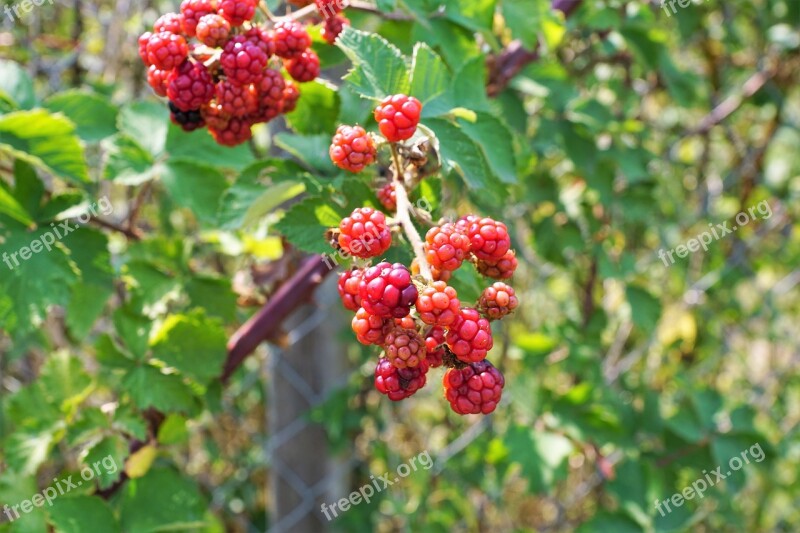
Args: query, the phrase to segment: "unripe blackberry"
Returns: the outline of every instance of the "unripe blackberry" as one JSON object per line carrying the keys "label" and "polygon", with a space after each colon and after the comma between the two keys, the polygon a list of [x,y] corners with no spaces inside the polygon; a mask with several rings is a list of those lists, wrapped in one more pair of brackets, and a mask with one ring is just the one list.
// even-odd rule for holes
{"label": "unripe blackberry", "polygon": [[184,0],[181,4],[180,10],[183,17],[183,29],[186,34],[191,37],[196,35],[196,29],[200,19],[204,16],[210,14],[215,14],[217,11],[217,4],[216,0]]}
{"label": "unripe blackberry", "polygon": [[488,261],[478,260],[476,264],[476,268],[479,273],[490,278],[502,280],[512,277],[518,265],[514,250],[509,250],[499,261]]}
{"label": "unripe blackberry", "polygon": [[409,397],[426,384],[426,375],[428,368],[426,363],[421,364],[413,368],[398,368],[394,366],[388,358],[381,358],[375,369],[375,388],[382,394],[386,395],[392,401],[399,401]]}
{"label": "unripe blackberry", "polygon": [[255,13],[257,0],[220,0],[218,12],[222,16],[233,26],[237,27],[252,19]]}
{"label": "unripe blackberry", "polygon": [[346,217],[340,222],[338,242],[341,248],[351,255],[362,258],[368,258],[382,255],[390,246],[392,241],[391,232],[386,223],[385,215],[381,212],[368,207],[354,209],[350,216]]}
{"label": "unripe blackberry", "polygon": [[444,374],[443,381],[445,396],[454,411],[460,415],[473,414],[488,414],[494,411],[500,401],[505,381],[502,373],[487,360],[470,364],[462,369],[451,368]]}
{"label": "unripe blackberry", "polygon": [[251,124],[247,118],[241,118],[231,117],[226,127],[220,129],[209,127],[209,131],[217,143],[226,146],[235,146],[243,143],[247,141],[252,137]]}
{"label": "unripe blackberry", "polygon": [[362,307],[357,310],[356,314],[351,323],[351,326],[359,342],[366,345],[379,345],[384,343],[385,332],[384,331],[388,324],[391,324],[391,320],[386,318],[380,317],[370,313]]}
{"label": "unripe blackberry", "polygon": [[229,82],[242,85],[257,83],[263,76],[269,58],[260,47],[243,35],[236,35],[226,43],[220,58],[220,63]]}
{"label": "unripe blackberry", "polygon": [[395,183],[390,182],[381,187],[377,192],[377,196],[380,202],[385,209],[390,212],[396,211],[396,198]]}
{"label": "unripe blackberry", "polygon": [[216,100],[221,106],[223,112],[231,116],[240,118],[254,113],[257,109],[258,103],[258,99],[255,87],[252,85],[241,85],[233,84],[227,81],[220,81],[216,86]]}
{"label": "unripe blackberry", "polygon": [[421,321],[430,325],[449,326],[454,322],[459,314],[460,308],[460,303],[455,290],[443,281],[434,281],[431,286],[425,288],[418,296],[416,303],[416,308]]}
{"label": "unripe blackberry", "polygon": [[430,265],[440,270],[452,271],[457,270],[468,255],[470,247],[470,239],[453,224],[446,223],[440,226],[434,226],[426,233],[425,255]]}
{"label": "unripe blackberry", "polygon": [[296,84],[290,80],[286,80],[281,107],[282,112],[286,114],[290,113],[295,110],[297,102],[300,96],[299,90]]}
{"label": "unripe blackberry", "polygon": [[231,24],[224,18],[217,14],[208,14],[200,18],[196,27],[196,36],[199,41],[210,47],[215,48],[224,46],[230,36],[231,30]]}
{"label": "unripe blackberry", "polygon": [[168,81],[171,71],[158,70],[155,65],[151,65],[148,69],[147,77],[148,83],[157,95],[163,97],[167,97],[167,91]]}
{"label": "unripe blackberry", "polygon": [[168,32],[160,32],[151,35],[146,46],[147,64],[154,65],[160,70],[165,70],[169,71],[179,67],[186,59],[189,53],[189,48],[187,43],[183,36]]}
{"label": "unripe blackberry", "polygon": [[416,98],[401,94],[396,94],[386,98],[374,109],[374,117],[383,136],[390,142],[398,142],[412,137],[420,120],[422,105]]}
{"label": "unripe blackberry", "polygon": [[306,50],[293,59],[285,61],[285,66],[287,71],[294,80],[302,83],[312,81],[318,77],[320,73],[320,60],[316,53],[312,50]]}
{"label": "unripe blackberry", "polygon": [[293,21],[281,21],[276,24],[273,33],[273,40],[275,44],[275,54],[281,58],[290,59],[300,56],[303,52],[311,46],[311,38],[301,23]]}
{"label": "unripe blackberry", "polygon": [[425,339],[414,329],[408,329],[400,327],[393,327],[385,334],[384,341],[384,346],[387,358],[396,368],[414,368],[421,365],[427,366]]}
{"label": "unripe blackberry", "polygon": [[442,366],[444,356],[446,352],[446,333],[444,328],[440,326],[434,326],[429,329],[425,336],[426,352],[426,359],[430,367],[434,368]]}
{"label": "unripe blackberry", "polygon": [[470,250],[478,259],[491,262],[499,261],[510,250],[510,239],[506,225],[503,223],[486,217],[468,224],[467,233],[471,243]]}
{"label": "unripe blackberry", "polygon": [[367,166],[375,162],[377,155],[376,148],[372,139],[363,127],[357,126],[340,125],[337,129],[329,149],[329,155],[333,163],[338,167],[353,173],[361,172]]}
{"label": "unripe blackberry", "polygon": [[214,96],[215,90],[213,80],[204,64],[185,61],[181,66],[170,74],[167,89],[167,96],[178,108],[184,111],[198,110],[211,101]]}
{"label": "unripe blackberry", "polygon": [[418,294],[417,287],[412,283],[410,271],[403,265],[399,263],[391,264],[387,262],[382,262],[365,270],[359,288],[362,306],[371,313],[380,316],[401,318],[408,315],[411,306],[416,301]]}
{"label": "unripe blackberry", "polygon": [[338,284],[338,291],[342,302],[345,308],[356,312],[361,306],[361,299],[359,293],[359,285],[362,278],[363,271],[360,269],[353,269],[340,274]]}
{"label": "unripe blackberry", "polygon": [[479,312],[490,320],[496,320],[501,319],[518,307],[518,300],[512,287],[502,282],[496,282],[484,290],[479,298],[478,307]]}
{"label": "unripe blackberry", "polygon": [[466,363],[478,362],[484,359],[493,346],[493,340],[490,323],[486,318],[482,317],[476,309],[464,308],[450,327],[446,338],[448,346],[458,359]]}
{"label": "unripe blackberry", "polygon": [[179,35],[183,33],[183,16],[176,13],[166,13],[158,18],[154,24],[153,31],[154,33],[163,32],[170,32]]}

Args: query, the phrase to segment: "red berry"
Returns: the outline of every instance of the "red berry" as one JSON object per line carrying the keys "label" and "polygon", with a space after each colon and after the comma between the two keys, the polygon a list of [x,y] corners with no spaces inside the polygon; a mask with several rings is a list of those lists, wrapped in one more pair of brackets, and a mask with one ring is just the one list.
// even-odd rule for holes
{"label": "red berry", "polygon": [[167,96],[178,108],[184,111],[198,110],[213,99],[215,90],[212,78],[204,64],[185,61],[181,66],[170,74],[167,90]]}
{"label": "red berry", "polygon": [[[433,280],[438,281],[447,281],[452,277],[452,272],[448,270],[443,270],[433,266],[429,265],[431,273]],[[413,258],[411,265],[411,270],[413,275],[420,275],[419,263],[417,258]]]}
{"label": "red berry", "polygon": [[316,53],[312,50],[306,50],[297,57],[285,62],[286,69],[292,78],[301,83],[313,81],[320,73],[320,60]]}
{"label": "red berry", "polygon": [[308,33],[305,29],[302,24],[292,21],[283,21],[276,24],[274,29],[273,38],[275,45],[275,54],[281,58],[290,59],[297,57],[303,52],[311,46],[311,39]]}
{"label": "red berry", "polygon": [[456,228],[462,233],[467,234],[468,229],[471,224],[481,219],[477,215],[468,214],[461,217],[458,220],[455,224]]}
{"label": "red berry", "polygon": [[336,39],[343,30],[346,25],[350,25],[350,20],[339,14],[325,18],[325,24],[321,31],[321,35],[329,44],[333,45]]}
{"label": "red berry", "polygon": [[458,230],[454,224],[447,223],[432,228],[426,233],[425,255],[430,265],[440,270],[451,271],[457,270],[468,255],[470,246],[470,240],[465,234]]}
{"label": "red berry", "polygon": [[152,32],[144,32],[138,39],[138,52],[141,59],[145,65],[150,66],[147,54],[147,46],[149,42],[150,37],[152,36]]}
{"label": "red berry", "polygon": [[236,85],[226,81],[220,81],[216,87],[216,100],[220,105],[223,112],[233,117],[243,117],[254,113],[257,109],[258,100],[256,90],[253,85]]}
{"label": "red berry", "polygon": [[199,110],[184,111],[177,107],[173,102],[169,102],[170,114],[170,118],[173,123],[181,127],[185,131],[190,132],[202,127],[205,125],[204,120]]}
{"label": "red berry", "polygon": [[287,114],[294,111],[298,100],[300,96],[299,90],[296,84],[290,80],[286,80],[281,109],[283,113]]}
{"label": "red berry", "polygon": [[500,401],[505,381],[502,373],[488,361],[483,361],[473,363],[461,369],[455,368],[448,369],[443,378],[444,389],[446,398],[455,412],[462,415],[469,414],[488,414],[494,411]]}
{"label": "red berry", "polygon": [[390,182],[385,185],[378,190],[377,195],[380,202],[384,207],[388,211],[396,211],[396,194],[395,187],[394,183]]}
{"label": "red berry", "polygon": [[377,152],[373,140],[361,126],[353,126],[341,125],[337,129],[329,149],[329,154],[333,163],[338,167],[354,173],[361,172],[366,166],[375,162]]}
{"label": "red berry", "polygon": [[190,37],[196,35],[196,29],[200,19],[204,16],[210,14],[215,14],[217,11],[217,4],[216,0],[184,0],[181,4],[180,9],[183,16],[183,31]]}
{"label": "red berry", "polygon": [[402,318],[408,315],[410,308],[417,300],[418,292],[412,281],[410,272],[405,266],[399,263],[391,264],[387,262],[382,262],[365,270],[359,288],[362,306],[371,313],[378,316]]}
{"label": "red berry", "polygon": [[153,29],[154,33],[163,32],[170,32],[176,34],[183,34],[183,16],[176,13],[167,13],[158,18],[154,24],[154,28]]}
{"label": "red berry", "polygon": [[355,269],[341,273],[338,282],[338,291],[342,302],[345,308],[356,312],[361,306],[361,299],[359,293],[359,285],[362,277],[363,271],[359,269]]}
{"label": "red berry", "polygon": [[476,267],[478,272],[485,276],[495,279],[507,279],[513,276],[518,264],[514,250],[509,250],[499,261],[489,261],[477,260]]}
{"label": "red berry", "polygon": [[425,323],[431,325],[449,326],[454,322],[459,314],[460,308],[460,303],[455,290],[443,281],[436,281],[430,286],[425,288],[418,296],[416,303],[416,307],[420,320]]}
{"label": "red berry", "polygon": [[390,142],[398,142],[412,137],[420,120],[422,105],[416,98],[401,94],[386,97],[374,111],[374,117],[383,136]]}
{"label": "red berry", "polygon": [[258,25],[252,27],[243,34],[249,41],[261,48],[268,58],[275,54],[275,45],[272,32]]}
{"label": "red berry", "polygon": [[155,65],[151,65],[148,69],[147,76],[148,83],[153,89],[158,96],[165,97],[167,96],[167,91],[168,79],[171,71],[160,70],[155,67]]}
{"label": "red berry", "polygon": [[255,13],[257,2],[256,0],[220,0],[218,12],[233,26],[241,26],[244,22],[252,19]]}
{"label": "red berry", "polygon": [[450,327],[446,339],[449,347],[459,360],[470,363],[483,360],[488,352],[493,346],[493,341],[490,323],[487,319],[482,317],[476,309],[470,308],[463,308]]}
{"label": "red berry", "polygon": [[446,352],[446,348],[445,329],[440,326],[433,326],[427,333],[425,337],[426,351],[426,359],[429,365],[434,368],[442,366],[444,356]]}
{"label": "red berry", "polygon": [[425,339],[414,329],[409,329],[395,326],[386,333],[384,339],[384,346],[387,359],[396,367],[401,369],[406,368],[414,368],[423,365],[427,368]]}
{"label": "red berry", "polygon": [[390,400],[395,401],[402,400],[411,396],[426,384],[426,375],[428,368],[426,363],[421,364],[413,368],[397,368],[386,358],[381,358],[375,370],[375,388],[382,394],[387,395]]}
{"label": "red berry", "polygon": [[229,82],[236,84],[245,85],[258,82],[263,76],[269,58],[262,49],[243,35],[236,35],[226,43],[220,58],[220,63]]}
{"label": "red berry", "polygon": [[189,52],[189,47],[184,37],[168,32],[159,32],[151,35],[146,46],[147,62],[150,65],[154,65],[160,70],[171,70],[180,66],[188,56]]}
{"label": "red berry", "polygon": [[481,295],[478,302],[478,308],[481,313],[490,320],[494,320],[501,319],[518,307],[518,300],[512,287],[502,282],[495,282],[494,284],[486,288]]}
{"label": "red berry", "polygon": [[486,217],[470,223],[466,232],[471,244],[470,250],[478,259],[493,262],[499,261],[510,250],[510,239],[506,225],[503,223]]}
{"label": "red berry", "polygon": [[209,128],[219,131],[226,129],[231,119],[230,115],[223,112],[221,106],[215,102],[211,102],[201,108],[201,114]]}
{"label": "red berry", "polygon": [[374,315],[370,313],[362,307],[357,310],[351,324],[352,328],[356,335],[359,342],[366,345],[376,345],[383,344],[384,340],[384,330],[391,321],[385,318]]}
{"label": "red berry", "polygon": [[340,223],[340,233],[338,239],[340,247],[346,252],[357,257],[364,258],[375,257],[381,255],[390,247],[392,239],[390,229],[386,224],[385,215],[381,212],[368,207],[354,209],[350,216],[344,218]]}
{"label": "red berry", "polygon": [[217,143],[226,146],[235,146],[243,143],[247,141],[252,137],[251,124],[247,118],[236,118],[232,117],[224,128],[219,129],[215,127],[209,127],[209,131]]}
{"label": "red berry", "polygon": [[231,32],[231,24],[224,18],[217,14],[208,14],[200,18],[196,27],[196,36],[199,41],[212,48],[221,47],[227,42]]}

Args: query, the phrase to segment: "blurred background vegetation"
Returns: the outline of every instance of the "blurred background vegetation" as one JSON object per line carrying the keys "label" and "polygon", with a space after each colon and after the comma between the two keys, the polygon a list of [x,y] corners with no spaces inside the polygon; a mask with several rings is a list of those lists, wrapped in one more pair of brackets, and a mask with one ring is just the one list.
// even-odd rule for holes
{"label": "blurred background vegetation", "polygon": [[[297,111],[258,130],[253,144],[231,149],[216,146],[205,131],[186,134],[169,124],[166,106],[149,92],[135,40],[162,13],[179,10],[177,2],[60,0],[34,8],[20,20],[0,17],[0,249],[14,252],[60,220],[74,217],[106,195],[115,207],[14,271],[0,265],[0,505],[16,504],[107,454],[124,466],[11,523],[0,513],[1,532],[158,531],[625,531],[797,531],[800,527],[800,332],[800,234],[800,2],[793,0],[706,1],[671,10],[640,0],[387,0],[346,10],[354,28],[382,35],[408,57],[420,41],[440,55],[454,81],[449,93],[456,105],[498,118],[506,135],[463,146],[437,131],[444,146],[489,154],[485,181],[470,181],[477,169],[453,169],[426,180],[416,192],[434,205],[434,219],[476,212],[508,222],[520,262],[513,284],[522,303],[515,316],[496,329],[492,360],[507,377],[504,400],[493,416],[457,417],[442,398],[437,369],[429,372],[429,386],[399,405],[391,404],[371,386],[376,350],[355,343],[331,275],[299,309],[314,285],[302,276],[306,254],[326,251],[322,231],[355,204],[376,203],[369,177],[343,178],[326,161],[327,144],[338,123],[368,123],[370,105],[342,80],[349,59],[313,32],[325,80],[304,85]],[[221,381],[228,339],[286,284],[299,294],[286,321],[268,320],[267,342]],[[329,523],[318,509],[427,450],[435,462]],[[663,517],[654,506],[758,442],[766,456]],[[769,205],[770,213],[667,267],[657,255],[757,205]],[[467,270],[454,281],[463,300],[474,299],[484,282]],[[498,172],[496,155],[510,154],[511,174]]]}

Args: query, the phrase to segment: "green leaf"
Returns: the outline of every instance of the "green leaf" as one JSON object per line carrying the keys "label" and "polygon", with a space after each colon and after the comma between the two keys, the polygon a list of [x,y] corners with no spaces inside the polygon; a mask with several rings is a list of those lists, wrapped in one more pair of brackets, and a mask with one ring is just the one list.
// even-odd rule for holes
{"label": "green leaf", "polygon": [[336,43],[350,59],[353,65],[352,69],[344,78],[358,93],[367,98],[381,99],[389,95],[401,93],[408,94],[410,85],[407,70],[406,59],[396,47],[378,35],[353,29],[351,26],[346,26],[344,30],[339,36]]}
{"label": "green leaf", "polygon": [[89,181],[83,150],[71,122],[61,115],[53,115],[42,109],[30,111],[20,111],[0,116],[0,154],[5,153],[12,157],[20,158],[33,165],[65,179],[78,183],[85,183]]}
{"label": "green leaf", "polygon": [[442,119],[428,119],[425,124],[431,128],[435,133],[439,143],[439,153],[443,160],[443,166],[447,169],[455,170],[469,188],[474,190],[483,189],[490,193],[494,180],[483,149],[466,134],[460,127]]}
{"label": "green leaf", "polygon": [[[254,162],[254,156],[247,142],[234,147],[223,146],[217,143],[206,129],[189,132],[185,132],[179,127],[171,123],[168,128],[165,151],[170,155],[170,161],[187,161],[225,169],[241,170]],[[303,99],[306,96],[304,85]]]}
{"label": "green leaf", "polygon": [[67,307],[66,323],[75,339],[82,339],[87,335],[91,327],[103,311],[106,303],[113,291],[113,275],[107,237],[100,231],[84,227],[74,231],[69,242],[71,250],[70,258],[76,265],[81,274],[82,283],[73,287],[70,301]]}
{"label": "green leaf", "polygon": [[105,179],[115,180],[122,184],[133,186],[140,184],[153,178],[160,167],[154,166],[155,162],[153,156],[133,139],[126,135],[120,134],[108,140],[104,145],[106,156],[104,175]]}
{"label": "green leaf", "polygon": [[23,206],[19,204],[15,198],[4,188],[0,185],[0,213],[3,213],[9,216],[27,226],[33,224],[33,221],[28,213]]}
{"label": "green leaf", "polygon": [[157,437],[158,443],[165,445],[182,443],[186,441],[189,435],[186,424],[187,422],[186,418],[180,415],[172,414],[166,418],[159,428]]}
{"label": "green leaf", "polygon": [[275,137],[274,141],[276,145],[288,152],[310,168],[318,170],[324,174],[332,174],[338,171],[331,161],[328,152],[331,141],[331,134],[322,134],[310,136],[296,135],[281,133]]}
{"label": "green leaf", "polygon": [[486,113],[478,112],[477,119],[473,122],[461,119],[458,120],[459,126],[480,148],[491,170],[502,182],[512,184],[517,182],[515,157],[513,149],[514,141],[511,132],[505,124],[493,116]]}
{"label": "green leaf", "polygon": [[649,293],[646,289],[630,285],[626,287],[626,296],[631,308],[631,318],[633,323],[647,331],[651,331],[656,325],[661,314],[661,306],[660,301]]}
{"label": "green leaf", "polygon": [[42,385],[45,397],[49,403],[58,407],[62,413],[71,413],[78,405],[84,401],[91,391],[92,387],[92,380],[84,369],[81,360],[62,351],[51,355],[42,369],[39,380]]}
{"label": "green leaf", "polygon": [[205,384],[220,374],[227,353],[226,348],[227,336],[218,319],[207,318],[203,312],[199,310],[186,315],[173,315],[167,318],[161,328],[155,335],[151,343],[153,356],[178,370],[183,374]]}
{"label": "green leaf", "polygon": [[152,407],[164,412],[171,412],[176,411],[192,413],[197,410],[198,402],[191,390],[182,380],[180,376],[164,374],[157,368],[148,365],[137,367],[126,375],[122,383],[123,389],[127,391],[138,408],[143,410]]}
{"label": "green leaf", "polygon": [[216,222],[220,198],[227,188],[227,183],[224,175],[214,167],[187,161],[176,161],[172,160],[165,165],[162,181],[175,203],[191,210],[200,221],[209,224],[215,224]]}
{"label": "green leaf", "polygon": [[44,107],[54,112],[61,112],[71,120],[76,126],[76,131],[79,137],[88,142],[96,142],[113,135],[117,132],[116,126],[117,108],[109,103],[106,99],[96,94],[75,90],[70,90],[53,95],[44,102]]}
{"label": "green leaf", "polygon": [[424,104],[445,91],[449,87],[450,72],[440,57],[426,44],[419,42],[414,45],[411,68],[411,82],[410,93]]}
{"label": "green leaf", "polygon": [[34,107],[35,103],[35,98],[33,82],[28,74],[18,63],[4,59],[0,59],[0,95],[5,96],[11,100],[18,108],[25,109],[30,109]]}
{"label": "green leaf", "polygon": [[141,101],[126,105],[120,111],[118,118],[118,127],[120,131],[136,141],[153,156],[159,156],[165,149],[169,123],[169,112],[167,106],[157,102]]}
{"label": "green leaf", "polygon": [[231,322],[235,319],[237,296],[232,290],[230,278],[218,278],[206,276],[199,276],[191,278],[187,283],[185,289],[193,306],[206,309],[210,316],[218,317],[227,322]]}
{"label": "green leaf", "polygon": [[318,80],[313,82],[302,84],[302,97],[298,100],[296,109],[286,117],[287,124],[298,133],[309,135],[322,134],[330,135],[336,128],[340,107],[340,100],[336,88],[326,82]]}
{"label": "green leaf", "polygon": [[119,479],[125,464],[125,460],[129,454],[129,450],[127,441],[118,435],[111,435],[102,439],[89,449],[82,460],[85,467],[93,470],[95,474],[93,481],[96,481],[101,489],[107,488]]}
{"label": "green leaf", "polygon": [[167,530],[200,530],[204,524],[206,505],[199,490],[193,481],[183,477],[172,468],[152,468],[141,478],[129,480],[124,487],[120,505],[120,516],[123,530],[127,533],[148,533]]}
{"label": "green leaf", "polygon": [[531,490],[535,492],[543,492],[551,489],[557,481],[565,478],[567,473],[566,461],[573,448],[572,443],[564,436],[552,433],[543,433],[524,426],[518,425],[509,429],[505,436],[505,444],[509,452],[509,459],[520,464],[525,478],[528,482]]}
{"label": "green leaf", "polygon": [[302,250],[315,253],[331,253],[332,249],[325,239],[325,233],[329,228],[338,226],[341,216],[331,205],[318,198],[308,198],[289,209],[284,216],[275,226],[292,244]]}
{"label": "green leaf", "polygon": [[101,531],[105,533],[115,533],[121,531],[111,509],[105,501],[99,497],[83,495],[77,496],[65,496],[55,499],[48,511],[49,521],[58,533],[84,533],[88,531]]}

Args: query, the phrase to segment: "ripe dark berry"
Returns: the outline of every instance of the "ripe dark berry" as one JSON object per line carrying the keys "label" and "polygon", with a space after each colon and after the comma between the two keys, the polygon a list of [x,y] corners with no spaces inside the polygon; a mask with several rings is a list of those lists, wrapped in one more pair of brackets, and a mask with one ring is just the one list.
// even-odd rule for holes
{"label": "ripe dark berry", "polygon": [[275,45],[272,32],[260,26],[255,25],[248,30],[243,34],[248,40],[262,49],[268,58],[275,54]]}
{"label": "ripe dark berry", "polygon": [[153,29],[154,33],[162,32],[164,31],[176,34],[183,34],[183,16],[175,13],[166,13],[158,18],[154,24],[154,28]]}
{"label": "ripe dark berry", "polygon": [[426,363],[421,364],[413,368],[397,368],[390,362],[388,358],[381,358],[375,370],[375,388],[382,394],[386,395],[392,401],[397,401],[402,400],[411,396],[426,384],[426,376],[428,368]]}
{"label": "ripe dark berry", "polygon": [[412,137],[420,120],[422,105],[416,98],[401,94],[386,97],[374,111],[374,117],[383,136],[390,142],[398,142]]}
{"label": "ripe dark berry", "polygon": [[414,329],[408,329],[397,326],[388,330],[384,338],[384,346],[387,358],[394,367],[401,369],[422,366],[427,367],[426,354],[426,347],[424,338]]}
{"label": "ripe dark berry", "polygon": [[305,29],[302,24],[292,21],[283,21],[276,24],[273,33],[273,40],[275,44],[275,54],[281,58],[290,59],[297,57],[303,52],[311,46],[311,39],[308,33]]}
{"label": "ripe dark berry", "polygon": [[148,83],[153,89],[158,96],[165,97],[167,96],[167,91],[168,79],[171,72],[157,69],[154,64],[148,67],[147,77]]}
{"label": "ripe dark berry", "polygon": [[370,313],[362,307],[357,310],[355,316],[352,321],[351,326],[359,342],[366,345],[376,345],[383,344],[385,335],[383,330],[392,322],[388,319],[374,315]]}
{"label": "ripe dark berry", "polygon": [[232,26],[241,26],[244,22],[252,19],[255,13],[257,2],[256,0],[220,0],[218,11]]}
{"label": "ripe dark berry", "polygon": [[243,117],[253,113],[257,110],[258,101],[256,90],[253,85],[238,85],[225,81],[220,81],[216,87],[216,98],[223,112],[233,117]]}
{"label": "ripe dark berry", "polygon": [[385,185],[378,190],[377,195],[380,202],[386,210],[391,212],[396,211],[396,194],[395,187],[394,183],[390,182]]}
{"label": "ripe dark berry", "polygon": [[152,32],[144,32],[138,39],[138,52],[141,59],[145,65],[150,66],[147,54],[147,46],[149,42],[150,37],[152,36]]}
{"label": "ripe dark berry", "polygon": [[518,307],[518,300],[512,287],[502,282],[496,282],[484,290],[479,299],[478,304],[478,310],[486,317],[490,320],[496,320],[501,319]]}
{"label": "ripe dark berry", "polygon": [[329,44],[333,45],[337,37],[343,30],[346,25],[350,25],[350,20],[339,14],[325,18],[325,23],[321,31],[321,35]]}
{"label": "ripe dark berry", "polygon": [[471,245],[470,250],[478,259],[491,262],[500,260],[510,250],[510,239],[506,225],[504,223],[485,217],[469,224],[467,232]]}
{"label": "ripe dark berry", "polygon": [[433,326],[427,333],[425,337],[426,351],[426,359],[430,367],[435,368],[442,366],[444,356],[446,352],[446,348],[445,329],[440,326]]}
{"label": "ripe dark berry", "polygon": [[444,389],[446,398],[455,412],[462,415],[471,414],[488,414],[494,411],[500,401],[505,381],[502,373],[486,360],[474,363],[460,369],[456,368],[448,369],[443,378]]}
{"label": "ripe dark berry", "polygon": [[217,14],[208,14],[200,18],[196,27],[196,36],[199,41],[212,48],[221,47],[227,42],[231,32],[231,24],[224,18]]}
{"label": "ripe dark berry", "polygon": [[493,341],[490,323],[486,318],[482,317],[476,309],[470,308],[463,308],[450,328],[446,338],[449,347],[459,360],[468,363],[476,362],[485,359],[487,353],[493,346]]}
{"label": "ripe dark berry", "polygon": [[518,264],[514,250],[509,250],[499,261],[489,261],[477,260],[476,267],[478,272],[485,276],[495,279],[507,279],[513,276]]}
{"label": "ripe dark berry", "polygon": [[470,240],[465,234],[458,230],[454,224],[447,223],[432,228],[426,233],[425,255],[430,265],[440,270],[452,271],[457,270],[468,255],[470,246]]}
{"label": "ripe dark berry", "polygon": [[169,107],[171,112],[170,117],[172,122],[180,127],[185,131],[190,132],[202,127],[205,125],[204,120],[199,109],[187,111],[184,111],[177,107],[173,102],[169,102]]}
{"label": "ripe dark berry", "polygon": [[286,80],[281,108],[283,113],[287,114],[293,111],[296,107],[297,102],[300,96],[299,90],[296,84],[290,80]]}
{"label": "ripe dark berry", "polygon": [[361,172],[366,166],[375,162],[377,152],[373,140],[361,126],[353,126],[341,125],[337,129],[329,149],[329,154],[333,163],[340,168],[355,173]]}
{"label": "ripe dark berry", "polygon": [[204,16],[210,14],[215,14],[217,11],[217,4],[216,0],[184,0],[181,4],[180,9],[183,16],[183,31],[190,37],[196,35],[196,29],[200,19]]}
{"label": "ripe dark berry", "polygon": [[208,128],[213,137],[218,144],[229,146],[235,146],[243,143],[247,141],[252,137],[251,124],[247,118],[238,118],[232,117],[224,128],[220,129],[213,127]]}
{"label": "ripe dark berry", "polygon": [[263,76],[265,68],[269,59],[263,50],[243,35],[238,35],[227,41],[220,58],[220,63],[229,82],[242,85],[257,83]]}
{"label": "ripe dark berry", "polygon": [[354,269],[341,273],[338,281],[338,291],[342,302],[345,308],[356,312],[361,306],[361,299],[359,293],[359,285],[362,277],[363,271],[359,269]]}
{"label": "ripe dark berry", "polygon": [[285,63],[287,71],[293,79],[301,83],[312,81],[318,77],[320,73],[320,60],[316,53],[312,50],[306,50],[294,59],[288,60]]}
{"label": "ripe dark berry", "polygon": [[407,316],[411,306],[417,301],[418,291],[411,279],[411,274],[405,266],[399,263],[391,264],[387,262],[382,262],[365,270],[359,288],[362,306],[371,313],[378,316],[401,318]]}
{"label": "ripe dark berry", "polygon": [[197,110],[212,100],[215,92],[213,80],[204,64],[185,61],[181,66],[170,74],[167,90],[167,96],[180,110],[187,111]]}
{"label": "ripe dark berry", "polygon": [[381,255],[390,247],[392,240],[390,228],[386,225],[385,215],[381,212],[368,207],[354,209],[350,216],[344,218],[340,223],[340,233],[338,238],[339,246],[346,252],[357,257],[364,258],[375,257]]}
{"label": "ripe dark berry", "polygon": [[425,288],[418,296],[416,303],[416,307],[420,320],[425,323],[431,325],[449,326],[454,322],[459,314],[460,308],[460,303],[455,290],[443,281],[436,281],[430,286]]}
{"label": "ripe dark berry", "polygon": [[179,67],[184,60],[188,57],[189,52],[189,48],[187,43],[183,36],[168,32],[159,32],[151,35],[146,46],[147,64],[154,65],[160,70],[171,70]]}

